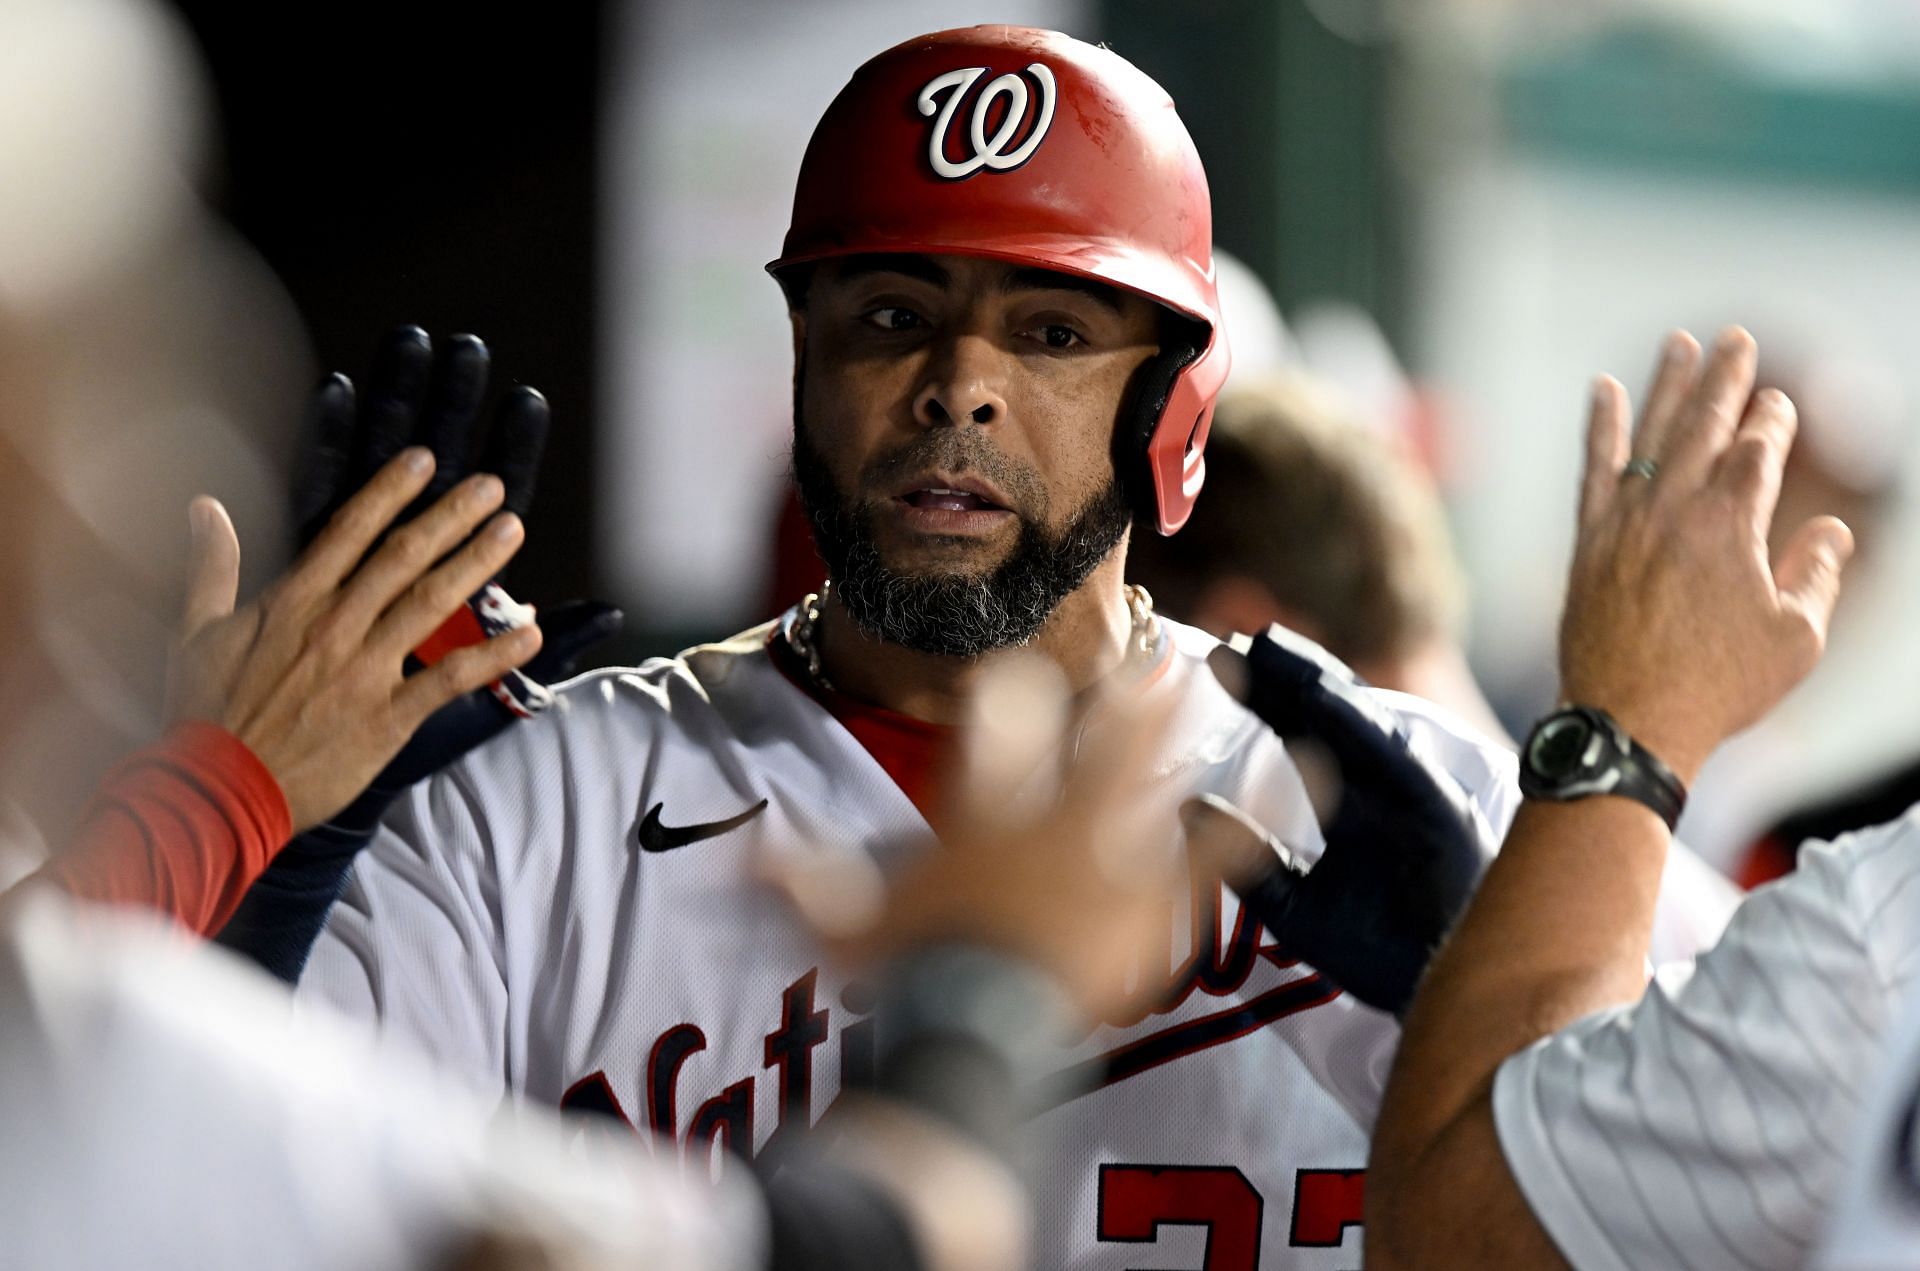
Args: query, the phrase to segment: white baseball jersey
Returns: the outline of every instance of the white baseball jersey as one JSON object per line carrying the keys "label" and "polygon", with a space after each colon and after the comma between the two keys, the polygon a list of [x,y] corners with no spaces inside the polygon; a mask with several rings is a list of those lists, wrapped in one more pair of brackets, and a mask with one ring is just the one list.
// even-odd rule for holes
{"label": "white baseball jersey", "polygon": [[423,1066],[380,1051],[364,1031],[318,1011],[296,1022],[284,989],[241,961],[129,911],[85,910],[47,889],[0,903],[0,1262],[17,1268],[352,1271],[442,1266],[484,1232],[542,1233],[586,1258],[577,1265],[736,1271],[765,1264],[766,1220],[757,1192],[741,1180],[717,1190],[693,1186],[629,1146],[568,1134],[558,1119],[539,1109],[489,1120],[489,1105],[445,1087]]}
{"label": "white baseball jersey", "polygon": [[1909,991],[1891,1042],[1876,1062],[1878,1074],[1851,1143],[1850,1162],[1814,1265],[1825,1271],[1907,1271],[1920,1263],[1920,992]]}
{"label": "white baseball jersey", "polygon": [[[1869,1077],[1877,1070],[1890,1023],[1920,985],[1920,813],[1919,809],[1896,822],[1801,849],[1797,873],[1755,892],[1736,914],[1719,944],[1692,964],[1665,967],[1639,1003],[1591,1015],[1506,1061],[1495,1080],[1494,1109],[1502,1150],[1533,1211],[1569,1261],[1577,1268],[1804,1266],[1837,1190]],[[1898,1265],[1920,1265],[1919,1248]]]}
{"label": "white baseball jersey", "polygon": [[[595,672],[564,687],[556,706],[411,791],[360,861],[302,980],[301,992],[383,1020],[490,1089],[542,1104],[594,1109],[677,1140],[696,1160],[711,1161],[717,1145],[755,1149],[820,1117],[847,1077],[871,1065],[870,993],[823,963],[782,903],[750,881],[761,854],[863,853],[888,868],[932,840],[926,821],[873,755],[768,655],[771,626],[632,671]],[[1367,1137],[1398,1032],[1393,1019],[1344,997],[1310,968],[1287,960],[1227,895],[1169,916],[1167,954],[1143,972],[1167,981],[1169,1006],[1148,1016],[1105,1022],[1064,1057],[1093,1087],[1041,1117],[1035,1266],[1086,1269],[1200,1264],[1222,1271],[1256,1267],[1354,1267]],[[1312,858],[1322,842],[1297,772],[1278,738],[1220,688],[1202,662],[1213,641],[1169,621],[1171,664],[1150,690],[1182,697],[1160,773],[1182,791],[1219,793]],[[1496,842],[1516,798],[1511,754],[1459,734],[1424,702],[1387,693],[1418,747],[1458,777]]]}

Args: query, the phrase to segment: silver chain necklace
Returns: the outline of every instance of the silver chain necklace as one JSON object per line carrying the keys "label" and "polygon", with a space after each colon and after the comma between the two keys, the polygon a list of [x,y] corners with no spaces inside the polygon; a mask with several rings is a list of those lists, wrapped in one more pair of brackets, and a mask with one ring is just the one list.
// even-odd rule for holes
{"label": "silver chain necklace", "polygon": [[[824,601],[832,584],[828,580],[819,593],[810,593],[801,601],[794,619],[786,628],[786,637],[789,647],[803,663],[811,680],[820,688],[829,692],[836,691],[824,673],[816,635]],[[1142,585],[1129,584],[1124,588],[1132,622],[1126,660],[1151,658],[1158,644],[1158,624],[1151,595]]]}

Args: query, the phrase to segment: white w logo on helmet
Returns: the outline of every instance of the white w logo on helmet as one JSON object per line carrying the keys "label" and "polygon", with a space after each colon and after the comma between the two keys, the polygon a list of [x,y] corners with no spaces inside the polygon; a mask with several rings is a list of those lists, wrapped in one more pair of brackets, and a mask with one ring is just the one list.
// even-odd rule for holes
{"label": "white w logo on helmet", "polygon": [[[999,171],[1014,169],[1028,160],[1045,136],[1054,117],[1056,88],[1054,75],[1047,66],[1036,62],[1026,68],[1040,87],[1040,100],[1030,133],[1015,149],[1007,150],[1027,112],[1030,94],[1026,81],[1018,73],[1008,72],[990,81],[974,101],[967,138],[971,145],[971,156],[957,164],[947,157],[947,137],[959,104],[988,67],[955,69],[937,76],[923,87],[917,98],[918,111],[925,117],[939,112],[929,143],[929,162],[938,176],[955,180],[969,177],[984,167]],[[1009,99],[1006,114],[990,138],[985,134],[992,105],[1003,94]],[[944,104],[938,98],[945,91]]]}

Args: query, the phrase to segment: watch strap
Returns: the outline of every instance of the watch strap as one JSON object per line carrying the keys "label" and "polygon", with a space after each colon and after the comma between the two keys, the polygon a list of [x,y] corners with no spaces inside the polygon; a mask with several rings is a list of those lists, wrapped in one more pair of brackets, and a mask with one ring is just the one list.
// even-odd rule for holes
{"label": "watch strap", "polygon": [[[1687,789],[1670,767],[1634,739],[1609,713],[1596,707],[1575,704],[1562,707],[1537,723],[1522,751],[1520,786],[1525,797],[1563,802],[1603,795],[1629,798],[1653,810],[1673,830],[1686,806]],[[1570,715],[1578,715],[1593,728],[1589,745],[1597,751],[1578,773],[1552,779],[1537,771],[1532,762],[1533,740],[1543,728]]]}

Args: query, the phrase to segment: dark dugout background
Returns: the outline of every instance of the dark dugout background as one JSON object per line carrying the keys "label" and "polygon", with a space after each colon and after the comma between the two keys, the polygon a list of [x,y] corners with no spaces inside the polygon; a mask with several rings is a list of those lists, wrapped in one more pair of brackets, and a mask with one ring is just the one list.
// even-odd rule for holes
{"label": "dark dugout background", "polygon": [[386,328],[413,321],[439,337],[466,330],[485,337],[494,352],[495,381],[532,383],[550,397],[555,423],[526,545],[509,572],[509,584],[526,599],[551,601],[594,593],[593,529],[586,494],[593,462],[595,182],[601,3],[583,0],[538,7],[419,2],[238,5],[220,0],[176,0],[202,46],[216,90],[225,179],[216,196],[223,212],[267,259],[295,300],[322,366],[358,376]]}

